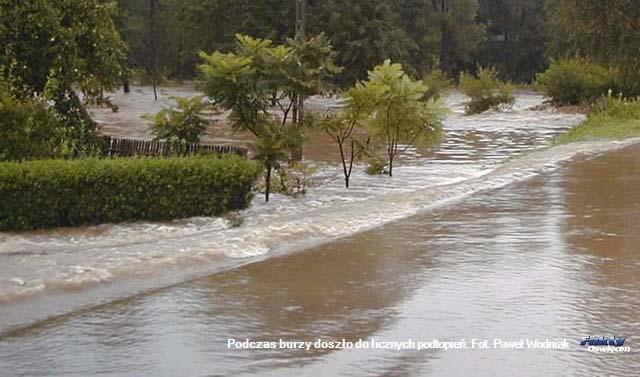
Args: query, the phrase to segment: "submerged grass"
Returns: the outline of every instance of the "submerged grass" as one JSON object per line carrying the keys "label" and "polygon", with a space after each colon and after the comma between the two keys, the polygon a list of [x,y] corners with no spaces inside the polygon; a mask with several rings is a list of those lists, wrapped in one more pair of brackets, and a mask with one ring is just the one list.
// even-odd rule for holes
{"label": "submerged grass", "polygon": [[612,140],[619,140],[633,137],[640,136],[640,99],[628,100],[609,96],[605,98],[599,103],[595,105],[589,113],[586,121],[566,133],[556,138],[555,144],[564,144],[579,141]]}

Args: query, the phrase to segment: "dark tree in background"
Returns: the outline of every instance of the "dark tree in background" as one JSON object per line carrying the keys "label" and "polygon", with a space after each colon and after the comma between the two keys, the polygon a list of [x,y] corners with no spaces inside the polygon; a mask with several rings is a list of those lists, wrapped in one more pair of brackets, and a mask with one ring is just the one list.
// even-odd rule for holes
{"label": "dark tree in background", "polygon": [[158,73],[157,39],[156,26],[156,14],[157,0],[149,0],[149,11],[147,31],[147,60],[145,68],[151,79],[155,101],[157,101],[158,97],[157,95]]}
{"label": "dark tree in background", "polygon": [[521,82],[527,82],[533,79],[536,73],[543,71],[547,65],[546,52],[548,33],[544,6],[545,0],[480,0],[479,20],[487,26],[487,37],[477,54],[477,59],[480,65],[486,66],[490,65],[496,67],[504,78]]}
{"label": "dark tree in background", "polygon": [[[401,63],[409,74],[418,77],[438,67],[455,77],[461,71],[474,70],[479,65],[496,67],[505,79],[527,82],[548,65],[548,56],[557,57],[568,53],[590,56],[599,61],[609,61],[640,54],[637,44],[640,16],[638,12],[639,2],[627,0],[598,1],[594,0],[349,0],[128,0],[119,2],[122,14],[119,29],[130,48],[129,58],[133,66],[142,69],[150,65],[148,54],[150,2],[155,3],[154,30],[158,72],[174,78],[192,79],[197,73],[198,51],[232,50],[237,33],[284,43],[302,29],[309,36],[323,32],[329,37],[337,54],[337,63],[345,68],[336,78],[336,82],[345,88],[366,77],[368,71],[388,58]],[[306,15],[302,24],[301,14]]]}
{"label": "dark tree in background", "polygon": [[337,82],[343,86],[349,86],[357,80],[366,79],[368,71],[388,58],[408,65],[411,50],[416,49],[416,45],[407,34],[403,27],[402,19],[397,11],[399,0],[385,1],[355,0],[348,1],[338,0],[313,1],[310,7],[309,26],[313,33],[324,31],[331,40],[334,47],[338,54],[337,63],[346,69],[337,77]]}

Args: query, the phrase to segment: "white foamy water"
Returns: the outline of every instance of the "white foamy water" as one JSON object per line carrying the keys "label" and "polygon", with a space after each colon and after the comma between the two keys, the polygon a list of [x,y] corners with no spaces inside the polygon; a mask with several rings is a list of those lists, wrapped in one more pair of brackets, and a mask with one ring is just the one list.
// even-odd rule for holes
{"label": "white foamy water", "polygon": [[[442,145],[430,151],[409,150],[401,165],[394,169],[394,177],[364,175],[360,166],[352,178],[352,189],[344,189],[342,176],[337,166],[324,166],[314,177],[315,184],[306,196],[296,199],[275,195],[271,203],[265,205],[261,194],[256,195],[252,207],[242,212],[247,221],[240,228],[231,228],[221,218],[195,218],[159,224],[143,223],[108,225],[79,229],[22,234],[0,234],[0,302],[5,304],[45,298],[49,294],[77,293],[135,278],[146,281],[137,288],[149,289],[212,273],[220,269],[342,237],[412,215],[429,208],[479,191],[493,189],[556,168],[558,164],[580,153],[593,153],[619,147],[622,143],[590,143],[558,147],[533,153],[528,153],[548,145],[551,138],[580,122],[583,116],[546,111],[535,111],[530,108],[542,103],[543,97],[533,94],[521,93],[512,111],[492,112],[468,117],[463,115],[463,96],[454,94],[446,99],[452,111],[445,124],[446,138]],[[505,162],[526,152],[529,154],[505,164]]]}

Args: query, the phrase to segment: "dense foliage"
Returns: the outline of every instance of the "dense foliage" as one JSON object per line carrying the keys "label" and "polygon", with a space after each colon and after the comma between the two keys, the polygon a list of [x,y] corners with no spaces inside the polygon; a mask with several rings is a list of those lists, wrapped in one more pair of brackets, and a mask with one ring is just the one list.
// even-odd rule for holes
{"label": "dense foliage", "polygon": [[[209,54],[202,52],[200,55],[204,62],[198,67],[201,73],[201,85],[205,93],[217,106],[230,111],[229,119],[234,129],[249,131],[256,137],[257,141],[254,145],[257,158],[263,162],[266,172],[266,201],[269,201],[270,183],[272,170],[278,167],[278,162],[286,159],[288,153],[294,152],[302,146],[304,127],[304,98],[309,95],[323,92],[326,88],[326,79],[340,71],[333,62],[334,52],[324,33],[306,40],[290,39],[284,44],[276,44],[270,40],[241,35],[236,36],[237,41],[233,52],[224,53],[219,51]],[[273,106],[277,108],[277,112],[272,111]]]}
{"label": "dense foliage", "polygon": [[[418,77],[438,66],[453,77],[462,71],[475,66],[476,62],[499,67],[509,79],[528,81],[546,65],[544,50],[547,39],[545,14],[542,0],[399,0],[381,1],[359,0],[308,0],[306,27],[308,33],[314,36],[324,31],[337,51],[336,62],[345,68],[334,80],[344,87],[349,87],[358,80],[366,79],[368,70],[388,59],[402,63],[408,73]],[[131,48],[131,62],[137,67],[143,68],[151,66],[150,42],[155,39],[159,69],[163,74],[175,77],[190,78],[196,73],[199,51],[232,50],[235,43],[234,35],[239,33],[283,43],[295,35],[295,2],[267,0],[156,0],[155,29],[149,17],[150,0],[120,0],[120,27]],[[153,39],[149,34],[153,30]]]}
{"label": "dense foliage", "polygon": [[553,62],[548,70],[538,76],[538,83],[554,104],[561,105],[576,105],[585,103],[588,104],[605,95],[608,91],[612,91],[616,89],[616,71],[601,65],[594,63],[582,58],[570,58],[568,59],[563,59]]}
{"label": "dense foliage", "polygon": [[153,159],[147,158],[126,158],[109,160],[93,159],[69,160],[46,160],[18,163],[1,163],[0,169],[0,230],[22,230],[140,220],[156,221],[197,216],[211,216],[246,207],[252,195],[252,188],[261,171],[255,163],[235,156],[220,158],[202,157]]}
{"label": "dense foliage", "polygon": [[74,155],[87,154],[86,146],[94,135],[94,124],[85,108],[86,102],[103,103],[102,92],[116,88],[121,82],[125,73],[126,45],[122,40],[114,22],[117,9],[113,3],[100,0],[47,0],[25,1],[0,0],[0,80],[6,83],[9,95],[20,100],[30,100],[35,97],[50,103],[59,120],[58,131],[60,144]]}
{"label": "dense foliage", "polygon": [[519,82],[529,82],[534,78],[535,74],[544,70],[547,64],[546,49],[549,36],[552,40],[561,36],[548,33],[548,28],[544,5],[547,0],[480,0],[480,8],[478,14],[479,21],[488,27],[486,37],[477,50],[476,56],[477,64],[484,66],[493,66],[500,72],[501,78]]}
{"label": "dense foliage", "polygon": [[426,98],[428,87],[421,81],[414,80],[404,72],[401,65],[388,60],[369,72],[368,80],[357,84],[350,92],[349,97],[362,99],[363,107],[362,111],[364,118],[363,122],[374,142],[385,147],[387,156],[389,177],[393,175],[393,163],[398,154],[410,146],[429,146],[441,140],[442,126],[442,121],[446,112],[440,101]]}
{"label": "dense foliage", "polygon": [[[578,57],[597,64],[601,67],[590,66],[586,63],[574,60],[575,68],[565,65],[565,69],[574,69],[578,71],[571,80],[590,79],[584,75],[593,76],[594,84],[602,85],[604,70],[611,70],[610,74],[616,77],[609,77],[607,86],[617,94],[621,94],[628,99],[640,95],[640,50],[637,45],[640,35],[640,2],[623,0],[606,1],[594,0],[547,0],[547,6],[550,16],[552,32],[555,37],[550,40],[549,55],[556,58]],[[593,93],[587,90],[579,102],[591,102],[595,96],[604,94],[601,86],[593,89],[601,93]],[[568,92],[569,97],[575,93]],[[571,102],[577,102],[574,97]]]}
{"label": "dense foliage", "polygon": [[57,131],[59,125],[54,112],[47,108],[45,103],[30,99],[16,99],[5,93],[0,93],[0,161],[21,160],[40,158],[49,158],[57,156],[62,152],[57,148]]}
{"label": "dense foliage", "polygon": [[154,115],[147,114],[145,117],[153,122],[152,127],[152,132],[157,140],[165,141],[172,145],[181,145],[185,143],[199,143],[201,137],[205,134],[207,126],[209,122],[204,113],[209,107],[209,106],[201,95],[191,98],[171,97],[176,102],[175,106],[164,109]]}

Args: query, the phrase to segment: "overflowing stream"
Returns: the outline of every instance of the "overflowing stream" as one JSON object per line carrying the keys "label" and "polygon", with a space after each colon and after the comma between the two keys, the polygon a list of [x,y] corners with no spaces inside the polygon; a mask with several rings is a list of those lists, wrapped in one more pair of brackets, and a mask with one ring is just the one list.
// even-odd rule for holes
{"label": "overflowing stream", "polygon": [[[0,332],[78,309],[198,278],[250,263],[282,255],[356,234],[483,191],[491,190],[556,169],[564,162],[581,153],[592,154],[622,147],[623,143],[587,143],[543,150],[554,136],[579,123],[584,116],[545,110],[533,110],[544,101],[541,96],[525,92],[519,93],[513,110],[470,116],[463,115],[463,96],[454,93],[445,99],[451,111],[445,123],[446,138],[442,145],[429,151],[408,150],[400,166],[394,169],[394,177],[367,176],[359,166],[352,179],[352,189],[344,190],[342,177],[336,165],[323,164],[313,178],[314,184],[305,196],[296,199],[276,194],[271,203],[265,204],[261,195],[257,195],[251,207],[241,213],[247,219],[241,227],[233,228],[222,218],[196,218],[163,223],[141,223],[110,225],[16,234],[0,233]],[[121,102],[121,112],[127,113],[126,102]],[[131,104],[139,103],[132,99],[127,99]]]}

